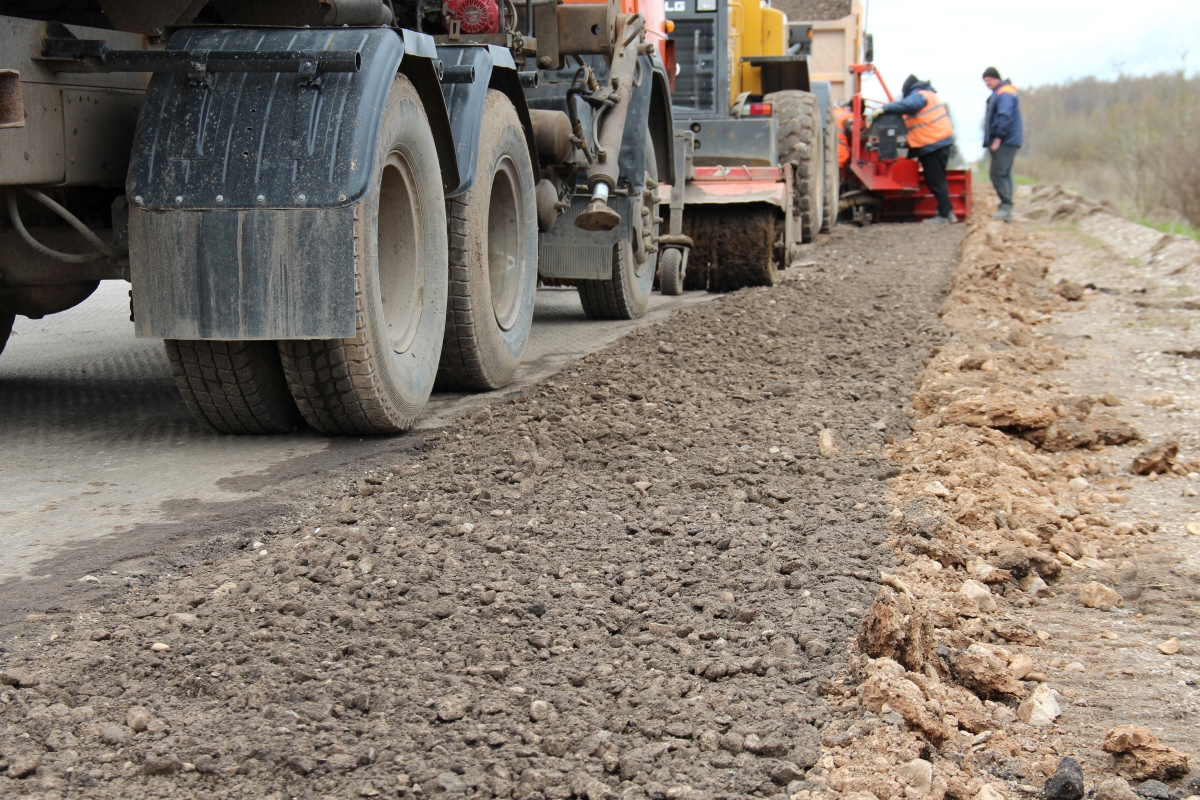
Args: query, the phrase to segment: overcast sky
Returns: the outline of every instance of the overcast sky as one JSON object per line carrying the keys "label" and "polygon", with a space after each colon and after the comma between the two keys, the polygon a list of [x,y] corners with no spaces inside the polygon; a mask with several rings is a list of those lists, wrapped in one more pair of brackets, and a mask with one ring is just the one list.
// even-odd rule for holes
{"label": "overcast sky", "polygon": [[1105,0],[867,0],[868,8],[867,29],[875,35],[875,62],[895,93],[909,72],[931,81],[953,111],[963,155],[972,160],[980,154],[983,107],[988,93],[979,76],[987,66],[995,66],[1019,88],[1062,82],[1081,77],[1113,78],[1122,73],[1140,75],[1183,68],[1192,75],[1200,65],[1200,0],[1142,0],[1138,2]]}

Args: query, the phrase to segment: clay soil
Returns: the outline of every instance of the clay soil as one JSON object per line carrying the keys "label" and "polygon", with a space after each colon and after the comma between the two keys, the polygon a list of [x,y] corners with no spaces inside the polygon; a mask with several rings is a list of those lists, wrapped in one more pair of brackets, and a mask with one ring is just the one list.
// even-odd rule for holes
{"label": "clay soil", "polygon": [[886,495],[900,468],[884,449],[910,438],[913,380],[946,336],[937,314],[964,232],[877,225],[821,244],[776,287],[745,290],[629,336],[558,376],[427,436],[419,450],[361,462],[299,484],[253,529],[231,525],[224,545],[158,554],[155,572],[116,565],[89,578],[106,589],[99,600],[71,600],[8,628],[0,655],[0,795],[47,797],[364,797],[683,798],[777,796],[819,788],[829,750],[820,739],[852,710],[841,709],[859,627],[897,553],[887,545],[892,509]]}
{"label": "clay soil", "polygon": [[919,377],[913,403],[914,437],[888,450],[902,467],[892,484],[895,562],[862,629],[841,705],[822,737],[828,754],[808,776],[801,797],[864,792],[876,797],[1018,798],[1038,794],[1056,800],[1080,797],[1046,780],[1070,757],[1082,766],[1080,789],[1105,799],[1200,795],[1195,759],[1200,751],[1196,602],[1200,597],[1198,471],[1194,288],[1200,267],[1200,246],[1179,237],[1166,237],[1058,190],[1042,189],[1022,197],[1020,223],[1006,226],[981,216],[972,221],[942,315],[953,334]]}

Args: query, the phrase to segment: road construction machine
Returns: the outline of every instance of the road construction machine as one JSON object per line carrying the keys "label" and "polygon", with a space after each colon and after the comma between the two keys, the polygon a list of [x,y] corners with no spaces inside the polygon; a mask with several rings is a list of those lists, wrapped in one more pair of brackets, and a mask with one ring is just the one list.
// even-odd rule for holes
{"label": "road construction machine", "polygon": [[[644,313],[660,255],[659,196],[680,208],[681,163],[675,156],[669,77],[659,50],[665,19],[637,1],[432,0],[0,0],[0,173],[10,225],[0,229],[0,348],[16,315],[38,318],[76,306],[105,279],[129,281],[135,335],[162,339],[181,395],[195,416],[228,433],[286,433],[304,422],[329,435],[401,432],[416,420],[434,387],[489,390],[510,382],[528,338],[538,280],[574,283],[585,311],[595,318],[632,318]],[[683,262],[687,237],[675,236],[670,259]]]}
{"label": "road construction machine", "polygon": [[[888,102],[893,102],[893,96],[883,77],[872,63],[861,63],[850,66],[854,81],[845,133],[849,146],[849,159],[841,169],[841,213],[847,220],[863,226],[875,221],[904,222],[925,220],[937,216],[937,202],[926,182],[919,160],[908,157],[907,127],[901,114],[879,113],[884,100],[866,98],[863,78],[872,77]],[[953,214],[960,219],[969,218],[972,208],[972,174],[969,168],[959,166],[946,170]]]}
{"label": "road construction machine", "polygon": [[811,80],[809,70],[813,25],[789,23],[785,14],[764,0],[666,0],[666,14],[672,28],[670,38],[678,71],[673,97],[676,128],[688,141],[692,165],[684,194],[684,229],[694,240],[684,286],[718,291],[776,282],[777,270],[790,264],[800,243],[808,242],[835,222],[837,207],[837,143],[830,110],[830,82]]}

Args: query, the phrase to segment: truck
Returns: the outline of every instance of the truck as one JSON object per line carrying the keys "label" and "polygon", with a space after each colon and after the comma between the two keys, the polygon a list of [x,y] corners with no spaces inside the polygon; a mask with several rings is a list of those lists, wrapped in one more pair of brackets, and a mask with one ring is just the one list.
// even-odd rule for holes
{"label": "truck", "polygon": [[193,414],[219,431],[235,434],[288,433],[304,422],[327,435],[403,432],[417,419],[434,386],[483,391],[510,382],[528,338],[538,282],[572,282],[589,317],[629,319],[644,313],[660,259],[683,264],[690,241],[660,230],[660,197],[679,218],[683,163],[676,155],[669,77],[660,50],[666,37],[661,0],[588,2],[465,0],[5,0],[0,3],[0,173],[10,225],[0,229],[0,350],[17,314],[38,318],[79,305],[104,279],[129,281],[135,335],[162,339],[180,394]]}
{"label": "truck", "polygon": [[676,129],[690,137],[691,168],[684,195],[684,230],[694,241],[686,287],[723,291],[744,286],[773,284],[795,257],[798,245],[811,242],[835,223],[838,210],[837,133],[831,111],[831,82],[813,80],[810,67],[815,29],[813,23],[790,23],[786,14],[763,0],[666,0],[667,18],[672,24],[673,58],[680,68],[673,97]]}

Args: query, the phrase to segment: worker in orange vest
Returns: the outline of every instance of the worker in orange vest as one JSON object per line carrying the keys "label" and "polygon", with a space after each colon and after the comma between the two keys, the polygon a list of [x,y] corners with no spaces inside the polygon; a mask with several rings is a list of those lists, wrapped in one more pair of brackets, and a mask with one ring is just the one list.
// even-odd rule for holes
{"label": "worker in orange vest", "polygon": [[838,138],[838,161],[839,167],[843,167],[848,163],[850,155],[850,140],[851,122],[853,118],[853,111],[848,107],[849,101],[842,105],[834,106],[833,112]]}
{"label": "worker in orange vest", "polygon": [[926,184],[937,200],[937,216],[927,219],[926,223],[943,225],[957,221],[952,209],[946,173],[954,137],[953,125],[948,110],[939,98],[931,84],[911,74],[903,83],[903,99],[882,106],[881,113],[895,113],[904,115],[910,157],[916,157],[922,165]]}

